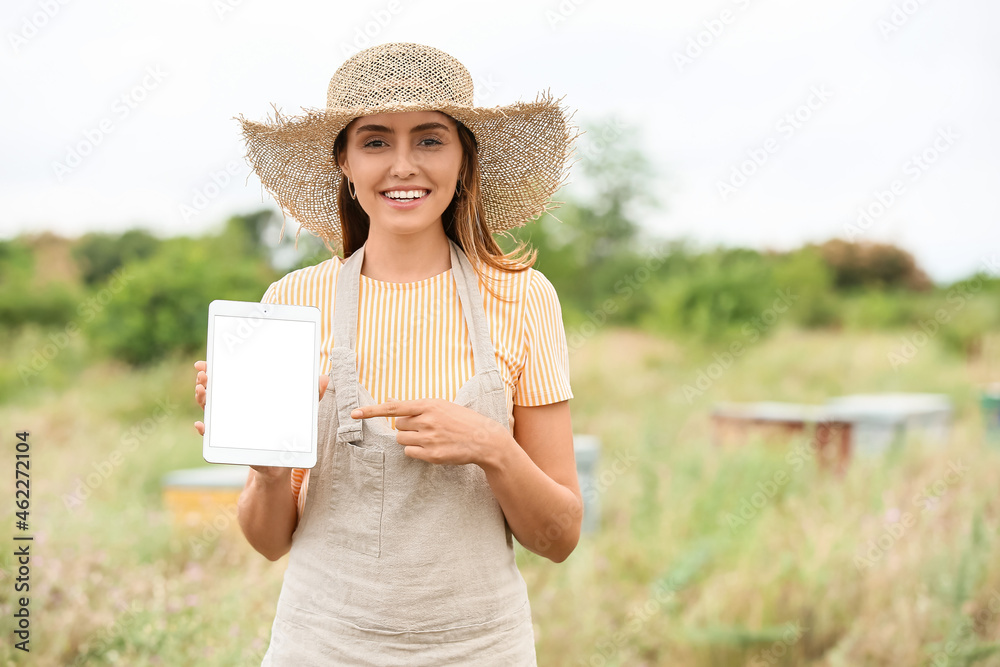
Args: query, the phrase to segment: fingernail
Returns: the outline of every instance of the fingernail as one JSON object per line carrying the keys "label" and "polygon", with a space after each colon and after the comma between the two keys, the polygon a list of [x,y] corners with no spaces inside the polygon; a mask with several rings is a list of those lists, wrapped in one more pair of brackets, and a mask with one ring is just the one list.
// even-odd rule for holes
{"label": "fingernail", "polygon": [[361,417],[363,413],[364,412],[360,409],[356,409],[351,412],[351,417],[356,419]]}

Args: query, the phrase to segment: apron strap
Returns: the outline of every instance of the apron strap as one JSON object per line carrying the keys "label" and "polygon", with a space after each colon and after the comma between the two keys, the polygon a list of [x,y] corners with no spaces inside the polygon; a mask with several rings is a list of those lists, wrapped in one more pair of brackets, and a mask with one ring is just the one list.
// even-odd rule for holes
{"label": "apron strap", "polygon": [[334,324],[334,347],[330,353],[332,377],[336,394],[339,426],[337,433],[337,443],[360,443],[363,436],[363,420],[356,420],[350,416],[351,412],[359,407],[358,380],[356,364],[355,343],[356,336],[359,293],[359,276],[364,254],[364,245],[345,261],[338,278],[335,307]]}
{"label": "apron strap", "polygon": [[449,238],[451,250],[452,271],[473,348],[474,370],[475,374],[484,374],[497,368],[494,349],[491,340],[482,297],[478,289],[478,276],[467,257],[457,244]]}
{"label": "apron strap", "polygon": [[344,263],[339,274],[336,295],[334,322],[334,342],[336,347],[341,347],[354,351],[357,325],[359,294],[359,278],[365,250],[365,245],[361,245]]}
{"label": "apron strap", "polygon": [[354,350],[346,347],[335,346],[331,352],[332,380],[336,382],[335,387],[339,425],[336,438],[338,443],[360,443],[363,436],[363,420],[357,420],[351,417],[351,412],[359,407],[358,384],[356,369],[356,356]]}

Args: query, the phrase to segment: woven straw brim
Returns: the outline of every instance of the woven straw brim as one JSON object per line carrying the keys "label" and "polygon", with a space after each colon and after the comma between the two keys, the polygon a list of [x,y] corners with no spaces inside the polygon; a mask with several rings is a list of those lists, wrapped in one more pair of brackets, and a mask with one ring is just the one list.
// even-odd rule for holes
{"label": "woven straw brim", "polygon": [[338,133],[356,117],[383,113],[434,110],[445,113],[466,125],[476,136],[479,148],[481,187],[487,227],[494,233],[520,226],[559,205],[550,198],[567,180],[574,143],[580,132],[571,124],[572,114],[546,91],[533,102],[521,102],[501,107],[471,107],[445,103],[396,103],[375,108],[331,109],[303,109],[305,115],[294,117],[282,116],[279,110],[264,122],[255,122],[238,115],[247,149],[246,158],[265,188],[288,215],[329,244],[340,247],[343,242],[337,202],[342,173],[334,158],[333,147]]}

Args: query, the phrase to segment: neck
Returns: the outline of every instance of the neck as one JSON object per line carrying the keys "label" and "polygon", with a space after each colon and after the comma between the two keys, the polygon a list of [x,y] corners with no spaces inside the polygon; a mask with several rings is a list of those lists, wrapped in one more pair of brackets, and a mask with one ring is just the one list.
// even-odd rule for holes
{"label": "neck", "polygon": [[371,279],[388,282],[416,282],[447,271],[451,266],[449,239],[440,225],[436,225],[418,233],[402,235],[388,232],[375,226],[371,227],[365,245],[365,252],[361,273]]}

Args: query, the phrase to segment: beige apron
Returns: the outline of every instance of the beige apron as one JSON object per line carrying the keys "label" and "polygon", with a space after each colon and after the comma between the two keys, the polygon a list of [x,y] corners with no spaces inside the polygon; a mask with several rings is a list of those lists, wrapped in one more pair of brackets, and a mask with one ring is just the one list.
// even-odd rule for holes
{"label": "beige apron", "polygon": [[[311,471],[305,507],[295,532],[274,619],[270,644],[261,667],[309,667],[325,665],[535,665],[534,636],[525,583],[515,564],[512,533],[480,467],[476,465],[437,465],[406,457],[385,417],[356,420],[349,415],[356,406],[376,404],[372,396],[358,380],[355,349],[360,271],[364,254],[364,245],[345,261],[338,278],[330,384],[319,406],[319,447],[317,465]],[[450,239],[452,269],[473,348],[475,375],[460,388],[454,402],[474,410],[510,429],[503,383],[497,365],[475,272],[463,251]]]}

